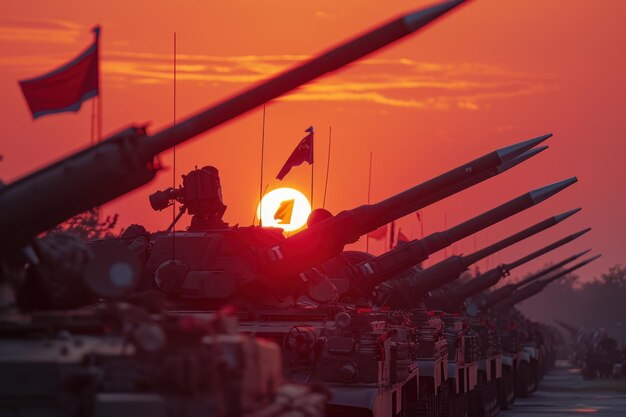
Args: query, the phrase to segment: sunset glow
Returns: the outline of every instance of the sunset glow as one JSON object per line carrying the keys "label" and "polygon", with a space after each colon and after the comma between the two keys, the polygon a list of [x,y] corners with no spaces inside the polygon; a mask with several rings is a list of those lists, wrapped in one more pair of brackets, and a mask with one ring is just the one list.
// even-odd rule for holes
{"label": "sunset glow", "polygon": [[[292,188],[278,188],[264,195],[257,209],[257,217],[261,217],[263,226],[270,227],[277,227],[289,232],[297,230],[304,226],[311,211],[311,206],[304,194],[297,190]],[[287,215],[284,222],[280,220],[279,209],[281,205],[286,206]],[[292,210],[289,204],[293,199],[293,203]]]}
{"label": "sunset glow", "polygon": [[[396,223],[412,239],[461,222],[528,190],[574,175],[581,181],[559,198],[466,239],[430,258],[429,264],[453,253],[470,253],[541,219],[579,206],[584,208],[568,225],[568,230],[593,227],[586,239],[554,252],[555,259],[592,247],[605,255],[581,274],[584,281],[623,261],[626,231],[622,213],[626,200],[622,184],[626,174],[626,126],[622,112],[626,105],[626,60],[623,56],[626,28],[623,22],[626,3],[619,0],[605,0],[600,8],[591,0],[556,0],[548,2],[520,0],[473,0],[418,33],[267,104],[266,113],[263,186],[309,189],[310,169],[294,169],[281,185],[273,178],[298,143],[304,126],[315,125],[314,208],[321,207],[324,193],[325,208],[334,213],[367,203],[369,154],[373,154],[371,202],[381,200],[494,149],[552,131],[549,150],[512,171],[424,209],[421,223],[410,215]],[[93,41],[92,27],[101,25],[101,82],[104,137],[129,125],[149,125],[150,133],[173,123],[173,37],[177,39],[176,121],[183,118],[403,13],[431,4],[436,0],[365,2],[355,0],[299,2],[285,0],[169,3],[113,1],[92,3],[69,0],[54,2],[37,0],[5,3],[0,21],[0,122],[2,126],[0,177],[5,184],[89,144],[92,102],[86,101],[79,112],[47,116],[33,121],[17,81],[45,73],[69,61]],[[258,109],[176,148],[176,173],[170,150],[159,156],[165,170],[149,185],[103,206],[104,214],[119,214],[119,228],[138,222],[151,231],[164,230],[171,221],[170,213],[153,213],[145,202],[150,190],[164,189],[196,166],[212,165],[219,168],[228,224],[249,225],[258,203],[263,108]],[[527,254],[531,247],[520,244],[479,262],[482,270]],[[568,233],[562,227],[533,238],[532,247],[541,247]],[[324,189],[329,130],[332,126],[332,148],[327,193]],[[519,269],[520,276],[550,261],[546,258]],[[384,243],[375,241],[368,248],[377,255],[385,250]],[[365,250],[363,240],[348,248]],[[182,218],[179,227],[185,227],[190,220]]]}

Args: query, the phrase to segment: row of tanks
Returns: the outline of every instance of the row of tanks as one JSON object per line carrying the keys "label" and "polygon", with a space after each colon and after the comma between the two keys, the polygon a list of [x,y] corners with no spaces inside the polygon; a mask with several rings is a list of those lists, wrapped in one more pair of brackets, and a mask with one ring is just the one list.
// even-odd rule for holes
{"label": "row of tanks", "polygon": [[[514,313],[513,306],[540,291],[549,283],[591,261],[594,257],[562,271],[558,269],[584,254],[577,254],[520,282],[487,292],[513,269],[580,237],[590,229],[574,233],[509,264],[505,264],[461,284],[455,282],[474,262],[558,224],[576,213],[576,209],[547,219],[468,256],[454,256],[425,270],[419,266],[428,256],[458,240],[539,203],[575,183],[572,178],[527,193],[452,228],[400,245],[381,256],[342,250],[343,246],[369,231],[492,176],[514,166],[543,150],[534,148],[550,136],[545,135],[492,152],[379,203],[348,210],[334,216],[320,210],[312,212],[308,228],[285,239],[276,229],[259,227],[228,227],[221,219],[225,207],[220,197],[219,177],[214,167],[199,168],[184,176],[180,189],[154,193],[150,198],[154,208],[165,208],[168,204],[153,204],[167,195],[183,204],[194,217],[187,231],[149,233],[136,224],[118,239],[134,249],[138,258],[143,259],[140,288],[144,291],[157,291],[166,296],[173,311],[202,316],[232,305],[238,312],[240,331],[276,341],[283,349],[284,376],[292,382],[322,384],[331,395],[329,415],[393,415],[494,415],[499,409],[511,407],[515,395],[528,396],[554,357],[552,344],[545,345],[545,331]],[[546,280],[537,279],[558,270]],[[462,172],[461,181],[452,178]],[[91,242],[96,246],[110,241]]]}
{"label": "row of tanks", "polygon": [[188,230],[153,232],[134,224],[119,237],[84,243],[68,235],[38,235],[74,215],[107,202],[152,180],[159,168],[156,157],[161,152],[420,29],[463,2],[451,1],[400,17],[156,134],[148,135],[144,127],[135,126],[0,189],[0,228],[2,311],[0,318],[0,415],[83,415],[146,414],[182,416],[295,415],[377,416],[490,416],[511,406],[515,397],[530,394],[555,356],[550,332],[520,315],[513,307],[582,263],[544,278],[552,270],[519,284],[488,291],[514,268],[580,236],[584,230],[516,261],[461,283],[458,279],[472,263],[569,218],[577,209],[548,219],[469,256],[454,256],[425,270],[419,265],[431,255],[455,242],[544,201],[576,182],[574,177],[531,191],[454,227],[399,245],[380,257],[343,248],[381,226],[513,168],[544,150],[545,135],[496,150],[385,200],[338,213],[315,209],[305,230],[285,238],[278,228],[229,226],[221,220],[226,208],[222,200],[218,169],[208,166],[186,174],[180,187],[157,192],[149,198],[153,209],[164,209],[177,200],[192,217]]}

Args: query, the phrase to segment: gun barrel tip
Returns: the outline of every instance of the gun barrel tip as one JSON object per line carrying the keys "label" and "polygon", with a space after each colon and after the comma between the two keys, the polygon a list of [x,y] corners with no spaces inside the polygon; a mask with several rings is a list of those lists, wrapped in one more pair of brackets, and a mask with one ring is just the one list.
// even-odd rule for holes
{"label": "gun barrel tip", "polygon": [[576,208],[574,209],[559,215],[555,216],[555,218],[556,222],[560,222],[570,217],[575,214],[581,210],[581,208]]}
{"label": "gun barrel tip", "polygon": [[555,183],[540,188],[530,192],[529,194],[534,204],[537,204],[556,194],[564,189],[568,187],[577,181],[577,177],[573,177],[568,179]]}

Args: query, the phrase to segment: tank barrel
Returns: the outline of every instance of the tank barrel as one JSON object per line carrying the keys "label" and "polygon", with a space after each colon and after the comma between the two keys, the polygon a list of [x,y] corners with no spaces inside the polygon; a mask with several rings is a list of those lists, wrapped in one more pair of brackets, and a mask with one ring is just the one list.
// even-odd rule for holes
{"label": "tank barrel", "polygon": [[[408,265],[402,265],[405,269],[426,259],[430,255],[448,246],[457,241],[473,234],[537,204],[552,196],[576,182],[576,177],[540,188],[509,201],[489,211],[451,228],[446,231],[433,233],[420,241],[410,242],[395,249],[397,251],[402,250],[405,246],[409,246],[409,255],[417,252],[416,246],[422,246],[421,251],[424,255],[417,262],[413,261]],[[424,293],[446,284],[441,278],[441,269],[432,267],[420,273],[419,284],[420,288]],[[376,285],[385,280],[385,276]]]}
{"label": "tank barrel", "polygon": [[[380,217],[368,232],[397,219],[425,207],[424,199],[434,194],[440,196],[436,201],[481,182],[475,178],[472,182],[472,177],[481,177],[481,175],[490,175],[482,180],[487,179],[506,170],[502,165],[510,163],[523,154],[552,136],[552,134],[546,134],[493,152],[439,176],[419,185],[380,202],[375,207]],[[531,152],[530,156],[523,158],[524,161],[544,149],[541,149],[535,153]],[[490,172],[493,168],[495,171]]]}
{"label": "tank barrel", "polygon": [[[563,214],[551,217],[526,229],[467,256],[452,256],[420,272],[416,277],[420,280],[436,283],[441,289],[430,295],[431,303],[434,307],[440,301],[452,298],[462,301],[452,303],[446,301],[446,305],[459,304],[468,296],[464,294],[472,293],[479,288],[488,288],[497,283],[500,279],[508,274],[508,270],[504,266],[499,266],[473,279],[469,282],[453,289],[448,289],[443,286],[457,279],[469,266],[490,255],[559,223],[579,211],[581,209],[575,209]],[[436,290],[429,287],[428,291]]]}
{"label": "tank barrel", "polygon": [[566,261],[568,262],[563,261],[548,268],[536,274],[530,276],[519,282],[515,284],[518,288],[523,286],[531,282],[544,275],[554,271],[566,264],[589,252],[591,250],[589,249],[571,257]]}
{"label": "tank barrel", "polygon": [[[577,177],[573,177],[535,190],[529,193],[525,194],[473,219],[456,226],[445,232],[445,239],[451,242],[455,242],[502,220],[537,204],[556,194],[571,185],[577,181]],[[446,246],[440,246],[441,249]]]}
{"label": "tank barrel", "polygon": [[[516,166],[540,153],[548,148],[548,146],[542,146],[532,149],[531,149],[501,165],[492,170],[485,170],[465,180],[445,188],[441,188],[438,192],[435,192],[421,199],[419,205],[425,207],[452,195],[462,191],[482,182],[496,175],[498,175]],[[552,135],[550,134],[532,140],[546,140],[542,138],[550,137]]]}
{"label": "tank barrel", "polygon": [[498,283],[501,279],[509,275],[511,270],[542,255],[551,251],[565,244],[570,242],[585,233],[591,229],[587,229],[559,240],[512,263],[504,264],[497,267],[455,288],[454,293],[455,297],[461,302],[467,298],[474,296]]}
{"label": "tank barrel", "polygon": [[0,189],[0,248],[18,247],[28,243],[32,238],[79,213],[106,203],[149,182],[155,175],[159,165],[153,160],[159,153],[245,113],[318,77],[338,69],[399,39],[416,31],[464,2],[464,0],[453,0],[404,15],[351,40],[275,77],[215,105],[153,135],[147,135],[144,127],[132,127],[98,144],[75,153]]}
{"label": "tank barrel", "polygon": [[347,65],[388,45],[422,28],[439,17],[465,2],[464,0],[449,1],[401,16],[340,45],[316,57],[248,90],[207,109],[189,118],[184,122],[170,127],[149,138],[146,141],[151,153],[156,154],[225,122],[226,122],[273,99],[281,96],[304,84]]}
{"label": "tank barrel", "polygon": [[530,254],[515,261],[506,265],[508,270],[513,269],[557,248],[576,239],[591,230],[591,227],[566,237]]}
{"label": "tank barrel", "polygon": [[597,255],[593,257],[577,264],[543,281],[534,282],[516,291],[507,299],[497,306],[507,309],[535,295],[540,292],[551,283],[586,265],[602,255]]}
{"label": "tank barrel", "polygon": [[[575,177],[536,190],[525,194],[445,231],[433,233],[420,240],[415,240],[399,246],[390,251],[371,260],[361,263],[359,267],[363,276],[362,283],[362,290],[368,291],[399,273],[427,259],[432,254],[463,238],[468,236],[537,204],[571,185],[576,181]],[[442,280],[440,272],[445,267],[431,268],[419,274],[419,289],[426,292],[445,284]]]}
{"label": "tank barrel", "polygon": [[334,216],[311,225],[306,229],[289,237],[279,244],[268,249],[267,253],[270,261],[270,270],[273,275],[290,276],[339,255],[346,244],[354,243],[362,236],[390,222],[413,212],[500,173],[506,171],[500,167],[505,163],[513,163],[509,168],[518,164],[539,153],[542,149],[537,151],[532,148],[549,138],[551,133],[528,140],[494,151],[375,204],[365,205],[349,210],[343,211]]}
{"label": "tank barrel", "polygon": [[531,276],[517,283],[508,284],[489,293],[484,296],[480,303],[482,308],[488,308],[498,303],[511,295],[514,291],[522,286],[562,267],[589,252],[590,249],[570,257],[539,272],[531,275]]}
{"label": "tank barrel", "polygon": [[603,255],[599,254],[595,256],[579,263],[565,270],[560,272],[555,275],[544,280],[540,282],[544,287],[564,276],[570,273],[575,270],[580,268],[601,257]]}
{"label": "tank barrel", "polygon": [[[501,250],[551,227],[559,223],[578,212],[581,208],[578,208],[559,215],[554,216],[547,219],[530,227],[507,238],[493,244],[470,255],[464,256],[464,260],[468,266],[477,262]],[[570,241],[574,239],[579,236],[571,237]],[[560,243],[565,244],[566,242]]]}

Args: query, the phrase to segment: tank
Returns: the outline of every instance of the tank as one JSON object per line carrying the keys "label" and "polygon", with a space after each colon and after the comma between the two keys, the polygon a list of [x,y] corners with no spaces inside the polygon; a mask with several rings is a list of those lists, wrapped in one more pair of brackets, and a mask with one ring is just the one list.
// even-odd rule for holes
{"label": "tank", "polygon": [[[500,172],[503,164],[507,163],[507,169],[526,159],[536,153],[532,148],[550,136],[544,135],[490,153],[378,203],[347,210],[314,223],[304,230],[285,239],[279,229],[256,227],[229,227],[221,219],[226,206],[222,203],[218,171],[212,167],[197,169],[183,176],[182,187],[155,192],[150,198],[152,208],[162,210],[176,200],[182,205],[181,213],[187,210],[192,217],[190,229],[174,233],[167,231],[149,234],[150,245],[137,253],[141,259],[146,259],[141,288],[160,290],[181,308],[218,308],[227,303],[280,307],[295,303],[294,294],[302,293],[316,302],[331,302],[337,295],[335,289],[316,268],[321,263],[340,254],[344,246],[378,227],[382,218],[393,219],[403,216],[462,189],[484,179],[484,172],[489,171],[487,178]],[[438,234],[428,237],[428,245],[441,247],[469,232],[462,231],[453,235]],[[572,183],[573,179],[545,190],[546,196]],[[484,221],[471,226],[475,231],[489,223]],[[134,236],[121,236],[126,242],[134,240]],[[505,207],[506,213],[522,210]],[[139,239],[144,239],[146,235],[138,234]],[[505,215],[496,213],[495,217]]]}
{"label": "tank", "polygon": [[[476,412],[493,413],[497,408],[497,380],[500,376],[501,363],[497,345],[497,333],[494,326],[487,332],[483,332],[484,327],[468,318],[464,321],[469,326],[467,331],[460,332],[458,320],[449,318],[446,326],[441,319],[445,314],[433,314],[419,301],[424,292],[415,295],[411,302],[401,305],[393,302],[387,293],[374,291],[374,304],[388,306],[394,309],[408,309],[412,312],[413,322],[418,331],[419,348],[417,359],[420,371],[420,403],[422,412],[427,414],[452,413],[463,415],[470,408]],[[383,255],[376,257],[363,253],[347,252],[319,267],[338,288],[344,302],[364,302],[372,300],[370,288],[377,285],[384,286],[398,274],[424,260],[426,255],[444,247],[440,242],[450,243],[519,211],[527,204],[532,205],[574,182],[571,180],[530,193],[539,198],[530,201],[523,196],[451,229],[422,239],[424,251],[406,249],[419,245],[420,241],[402,245]],[[576,210],[547,220],[505,241],[511,242],[550,226],[574,214]],[[459,354],[458,343],[468,347],[467,354]]]}
{"label": "tank", "polygon": [[[220,219],[226,207],[222,201],[217,170],[212,167],[205,167],[184,175],[181,188],[156,191],[150,198],[151,206],[156,210],[164,209],[174,201],[181,203],[181,211],[193,215],[188,231],[174,233],[169,231],[149,234],[139,227],[119,239],[137,250],[140,259],[146,259],[143,269],[141,289],[158,289],[176,305],[175,309],[200,312],[215,311],[227,304],[234,304],[247,313],[240,313],[240,330],[278,342],[283,346],[285,376],[291,381],[321,382],[333,395],[330,408],[331,414],[342,414],[349,410],[385,415],[393,406],[391,398],[402,398],[408,409],[432,410],[434,398],[419,398],[417,357],[420,344],[419,329],[403,314],[387,310],[342,303],[337,305],[337,291],[321,268],[312,265],[313,260],[301,263],[299,274],[274,273],[279,267],[265,261],[265,254],[284,254],[275,247],[292,239],[302,242],[300,233],[285,239],[277,229],[254,227],[229,227]],[[380,203],[344,212],[336,217],[359,219],[357,215],[375,210],[390,209],[400,216],[409,209],[415,209],[448,194],[433,186],[447,183],[450,190],[463,190],[447,173],[426,183],[433,191],[422,184],[400,194],[411,208],[401,208],[395,196]],[[544,136],[491,153],[450,172],[480,172],[480,179],[489,177],[512,167],[542,150],[528,149],[545,140]],[[379,351],[369,346],[383,336],[390,346],[389,355],[381,355]],[[460,179],[467,187],[479,180],[466,174]],[[326,225],[318,223],[304,231],[311,237],[311,230],[328,230]],[[490,159],[489,175],[484,175],[477,167]],[[375,226],[365,224],[365,233]],[[353,325],[343,327],[345,318]],[[344,239],[338,249],[350,241]],[[285,269],[294,264],[284,262]],[[438,358],[443,361],[444,349]],[[176,251],[172,259],[172,244]],[[335,344],[343,345],[343,352]],[[439,347],[446,341],[437,341]],[[411,195],[415,200],[406,200]]]}

